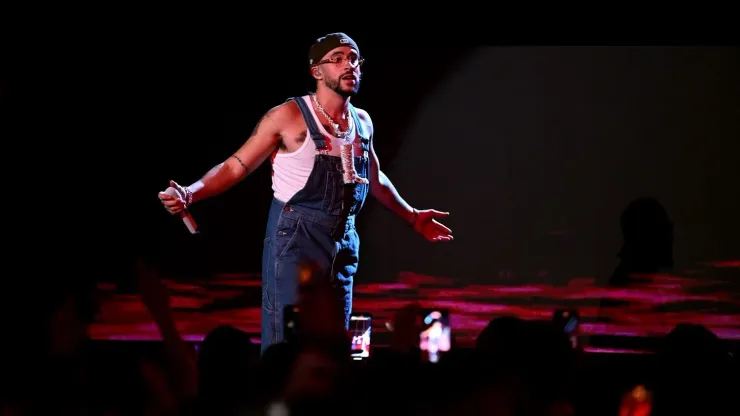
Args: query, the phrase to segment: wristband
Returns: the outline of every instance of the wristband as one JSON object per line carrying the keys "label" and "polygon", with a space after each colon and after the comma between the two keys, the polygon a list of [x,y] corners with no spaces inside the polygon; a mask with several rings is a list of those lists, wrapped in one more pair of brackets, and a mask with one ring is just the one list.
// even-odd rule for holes
{"label": "wristband", "polygon": [[185,194],[185,198],[184,202],[185,208],[187,208],[192,204],[193,200],[193,193],[188,187],[184,187]]}

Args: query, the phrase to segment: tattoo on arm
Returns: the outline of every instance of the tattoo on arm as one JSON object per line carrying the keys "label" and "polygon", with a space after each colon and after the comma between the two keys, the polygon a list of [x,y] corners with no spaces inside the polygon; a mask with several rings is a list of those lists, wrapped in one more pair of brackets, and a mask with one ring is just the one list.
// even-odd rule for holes
{"label": "tattoo on arm", "polygon": [[231,156],[234,157],[238,162],[245,170],[247,172],[249,172],[249,170],[245,163],[236,155]]}

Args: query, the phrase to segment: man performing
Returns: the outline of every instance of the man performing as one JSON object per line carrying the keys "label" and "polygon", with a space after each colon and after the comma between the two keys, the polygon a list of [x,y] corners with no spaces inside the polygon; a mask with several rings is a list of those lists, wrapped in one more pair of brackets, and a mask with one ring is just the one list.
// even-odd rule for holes
{"label": "man performing", "polygon": [[373,146],[374,128],[368,113],[349,104],[351,97],[357,94],[360,84],[362,59],[356,43],[344,33],[332,33],[318,39],[309,50],[310,73],[316,80],[316,93],[292,98],[268,111],[257,124],[247,142],[229,158],[209,171],[203,178],[187,187],[181,187],[172,180],[167,191],[159,193],[159,198],[169,213],[176,214],[198,201],[221,194],[247,176],[269,157],[272,163],[272,187],[274,195],[267,223],[262,266],[262,350],[283,340],[283,307],[297,303],[300,265],[309,262],[318,265],[320,272],[332,285],[343,304],[345,328],[348,328],[352,304],[352,288],[359,261],[359,239],[355,226],[356,216],[364,204],[368,192],[388,208],[406,221],[427,240],[435,242],[452,240],[451,230],[434,219],[450,214],[432,210],[417,210],[407,204],[381,170]]}

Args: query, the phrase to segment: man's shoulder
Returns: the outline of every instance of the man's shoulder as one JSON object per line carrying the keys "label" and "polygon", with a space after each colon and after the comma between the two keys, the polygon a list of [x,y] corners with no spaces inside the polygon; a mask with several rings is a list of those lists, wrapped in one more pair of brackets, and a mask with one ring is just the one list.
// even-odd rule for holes
{"label": "man's shoulder", "polygon": [[301,118],[302,116],[297,104],[296,104],[292,99],[284,102],[273,107],[266,112],[265,117],[270,118],[273,122],[282,123],[288,123],[296,120],[296,118]]}
{"label": "man's shoulder", "polygon": [[368,128],[371,134],[371,136],[374,131],[372,120],[369,114],[366,110],[356,107],[354,107],[358,117],[363,124]]}
{"label": "man's shoulder", "polygon": [[358,107],[354,107],[355,111],[356,111],[358,116],[363,122],[371,124],[373,123],[369,114],[366,110],[363,109]]}

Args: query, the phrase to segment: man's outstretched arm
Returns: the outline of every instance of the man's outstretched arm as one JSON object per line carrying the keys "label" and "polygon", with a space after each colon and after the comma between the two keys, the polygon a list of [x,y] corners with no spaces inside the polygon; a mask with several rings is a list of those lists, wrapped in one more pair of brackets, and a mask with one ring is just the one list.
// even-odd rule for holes
{"label": "man's outstretched arm", "polygon": [[[286,118],[290,116],[290,110],[283,104],[272,109],[265,114],[256,125],[249,139],[230,157],[213,168],[200,179],[185,189],[174,181],[170,181],[170,187],[164,192],[160,192],[158,196],[165,208],[172,214],[181,212],[194,202],[206,199],[221,194],[232,187],[247,176],[266,160],[279,144],[281,139],[281,128]],[[171,195],[170,188],[175,190],[178,196]]]}
{"label": "man's outstretched arm", "polygon": [[[370,194],[387,208],[412,225],[414,229],[430,241],[449,241],[453,239],[450,229],[434,219],[448,217],[449,213],[432,210],[417,210],[410,206],[400,195],[388,177],[382,172],[378,158],[374,148],[373,140],[371,138],[369,155],[370,159]],[[374,129],[367,113],[358,111],[358,114],[369,127],[373,138]]]}
{"label": "man's outstretched arm", "polygon": [[370,149],[370,176],[371,180],[370,187],[370,191],[371,195],[387,208],[412,225],[418,212],[406,202],[400,195],[388,177],[381,171],[371,140]]}
{"label": "man's outstretched arm", "polygon": [[[377,155],[374,149],[373,139],[371,139],[369,152],[370,166],[370,172],[369,176],[370,182],[370,194],[379,201],[383,205],[407,222],[412,223],[416,217],[417,211],[406,202],[400,195],[388,177],[381,171]],[[365,111],[357,109],[358,115],[370,131],[370,137],[372,138],[374,134],[374,130],[371,119]]]}
{"label": "man's outstretched arm", "polygon": [[276,107],[265,114],[256,125],[250,137],[232,156],[213,168],[200,179],[188,187],[193,194],[192,202],[206,199],[220,194],[231,188],[250,174],[265,161],[276,148],[280,141],[280,119],[282,107]]}

